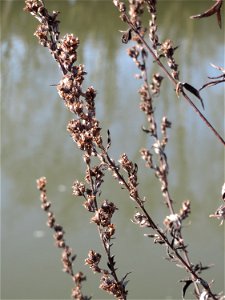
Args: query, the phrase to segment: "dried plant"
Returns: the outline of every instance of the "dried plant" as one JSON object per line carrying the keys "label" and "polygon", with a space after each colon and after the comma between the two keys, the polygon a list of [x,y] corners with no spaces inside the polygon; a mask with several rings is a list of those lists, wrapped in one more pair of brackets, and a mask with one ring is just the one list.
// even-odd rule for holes
{"label": "dried plant", "polygon": [[[167,131],[171,128],[171,123],[165,115],[159,123],[157,119],[154,101],[156,96],[160,96],[160,91],[164,79],[160,71],[169,79],[175,88],[177,96],[182,95],[194,109],[200,117],[209,127],[224,146],[224,140],[199,110],[187,94],[186,90],[193,94],[201,103],[204,109],[204,104],[198,90],[188,83],[180,83],[179,78],[179,66],[174,57],[177,48],[171,40],[160,41],[157,29],[157,6],[156,0],[130,0],[128,5],[118,0],[112,0],[120,13],[121,20],[127,24],[128,29],[122,32],[122,42],[127,43],[132,40],[134,45],[128,49],[128,54],[133,60],[139,72],[137,77],[143,82],[138,92],[140,96],[140,108],[146,116],[147,127],[142,128],[152,142],[152,147],[140,149],[140,153],[147,167],[154,172],[161,185],[161,192],[168,210],[168,214],[163,221],[163,230],[146,208],[145,204],[146,200],[141,194],[138,183],[138,166],[128,158],[126,153],[121,154],[117,164],[109,153],[112,141],[109,130],[107,141],[102,138],[100,123],[96,116],[95,102],[96,90],[91,86],[84,90],[83,85],[86,73],[83,65],[77,65],[77,49],[79,45],[79,39],[72,34],[68,34],[60,39],[58,12],[49,13],[42,0],[25,0],[25,10],[31,13],[40,23],[35,33],[41,45],[48,49],[62,71],[63,77],[57,86],[57,90],[65,105],[75,117],[68,124],[67,129],[74,142],[83,153],[83,159],[86,166],[86,172],[83,183],[75,179],[72,187],[74,196],[84,198],[83,207],[92,214],[91,221],[96,225],[107,262],[107,267],[100,266],[102,255],[91,248],[84,263],[89,266],[93,272],[101,275],[100,282],[100,288],[118,299],[127,299],[126,280],[128,273],[124,275],[122,279],[118,277],[115,257],[112,252],[112,240],[115,236],[116,228],[112,220],[114,214],[118,209],[112,201],[101,197],[101,187],[104,182],[105,173],[109,172],[122,188],[126,190],[131,200],[135,202],[136,208],[132,221],[139,226],[146,229],[145,236],[151,239],[157,244],[164,246],[166,250],[167,259],[187,271],[188,277],[179,281],[184,283],[182,291],[183,298],[188,287],[193,283],[195,298],[200,299],[225,299],[222,295],[212,291],[212,284],[201,277],[201,273],[211,267],[192,263],[182,230],[184,221],[191,212],[191,205],[189,200],[183,201],[180,210],[176,213],[170,192],[168,176],[169,172],[169,165],[166,153],[166,148],[169,140]],[[84,275],[79,272],[74,276],[73,263],[75,256],[71,257],[71,250],[64,240],[64,231],[61,226],[55,224],[55,216],[50,210],[50,204],[47,200],[46,191],[46,178],[41,178],[36,182],[41,193],[42,208],[47,212],[48,224],[55,232],[54,236],[57,246],[63,249],[62,258],[64,269],[72,278],[75,283],[75,287],[72,292],[72,299],[89,299],[81,292],[81,282],[85,280]],[[152,75],[151,81],[149,82],[147,62],[150,56],[158,64],[159,72]],[[143,27],[142,16],[145,8],[148,12],[150,21],[148,28]],[[212,216],[224,220],[224,206],[218,209]]]}
{"label": "dried plant", "polygon": [[86,300],[92,299],[91,298],[83,295],[82,292],[82,281],[86,281],[86,278],[82,272],[74,273],[73,264],[76,258],[76,255],[72,255],[72,249],[67,244],[65,240],[65,232],[62,226],[56,223],[56,219],[54,214],[51,210],[51,203],[47,199],[47,191],[46,187],[47,181],[45,177],[42,177],[37,180],[37,188],[40,192],[41,208],[46,212],[47,216],[47,226],[54,230],[54,236],[55,244],[58,248],[62,249],[61,259],[63,266],[63,271],[69,275],[74,283],[74,287],[71,295],[73,299]]}

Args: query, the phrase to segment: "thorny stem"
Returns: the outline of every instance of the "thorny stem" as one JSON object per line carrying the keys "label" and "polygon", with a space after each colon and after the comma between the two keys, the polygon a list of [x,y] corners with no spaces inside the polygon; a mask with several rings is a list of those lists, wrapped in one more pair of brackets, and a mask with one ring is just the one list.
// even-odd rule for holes
{"label": "thorny stem", "polygon": [[[98,231],[100,238],[100,240],[102,244],[106,254],[107,255],[108,263],[110,266],[110,272],[112,276],[115,280],[119,287],[120,283],[120,282],[117,276],[115,266],[114,268],[114,263],[111,254],[111,246],[107,247],[107,243],[104,238],[104,233],[102,232],[101,225],[97,225]],[[90,183],[92,191],[92,195],[96,195],[96,189],[94,188],[94,184],[93,179],[91,174],[90,163],[90,162],[87,163],[89,176],[90,180]],[[99,211],[98,210],[98,204],[95,196],[94,202],[95,208],[95,212]],[[123,298],[120,299],[125,300],[127,299],[125,291],[123,294]],[[86,196],[84,195],[83,195],[84,197]]]}
{"label": "thorny stem", "polygon": [[[124,14],[126,17],[126,21],[128,24],[132,29],[138,36],[142,42],[151,54],[152,55],[154,59],[164,72],[174,85],[176,87],[179,82],[176,81],[169,72],[160,60],[155,54],[154,52],[145,40],[141,35],[137,29],[132,23],[127,15],[124,12]],[[225,147],[225,141],[217,131],[206,118],[199,110],[188,96],[182,89],[181,92],[184,97],[193,108],[200,117],[212,131],[219,140]]]}
{"label": "thorny stem", "polygon": [[[139,207],[147,218],[151,228],[157,232],[158,234],[166,244],[170,250],[174,253],[179,260],[185,267],[188,272],[192,275],[193,281],[195,285],[197,294],[199,297],[200,293],[197,283],[198,283],[202,284],[205,289],[206,289],[208,293],[214,300],[218,300],[217,298],[212,292],[208,284],[192,269],[190,261],[188,257],[186,249],[184,252],[185,259],[181,256],[177,249],[174,246],[168,239],[166,236],[159,228],[155,223],[146,210],[144,206],[142,201],[138,195],[135,200]],[[124,178],[120,173],[116,167],[114,163],[109,156],[107,152],[105,154],[110,167],[117,175],[120,181],[122,181],[127,190],[130,191],[130,190],[129,186]]]}
{"label": "thorny stem", "polygon": [[90,179],[90,183],[92,192],[92,196],[93,194],[95,197],[94,202],[96,212],[98,210],[98,206],[96,198],[96,193],[94,186],[93,179],[91,175],[90,163],[91,162],[87,163],[89,177]]}
{"label": "thorny stem", "polygon": [[[112,260],[111,251],[111,247],[107,248],[106,243],[105,243],[101,233],[101,231],[98,225],[99,234],[101,237],[101,241],[105,250],[105,251],[107,254],[108,261],[110,265],[111,274],[114,278],[117,283],[119,283],[119,280],[116,273],[116,268],[115,270],[114,265]],[[126,299],[126,297],[124,294],[124,300]]]}

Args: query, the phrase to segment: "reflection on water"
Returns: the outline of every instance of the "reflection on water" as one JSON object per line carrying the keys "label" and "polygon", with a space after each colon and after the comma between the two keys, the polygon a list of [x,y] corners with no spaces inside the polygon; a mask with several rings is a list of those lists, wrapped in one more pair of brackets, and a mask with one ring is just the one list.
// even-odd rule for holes
{"label": "reflection on water", "polygon": [[[80,199],[74,199],[71,195],[71,185],[76,178],[81,180],[85,171],[81,155],[66,132],[66,126],[71,117],[70,113],[66,111],[54,88],[49,85],[57,83],[60,79],[60,72],[45,49],[38,45],[33,33],[36,23],[32,17],[22,11],[23,1],[2,1],[1,24],[2,30],[1,45],[3,80],[2,91],[2,183],[3,233],[2,237],[3,253],[2,269],[4,274],[2,280],[3,284],[2,299],[56,299],[69,298],[71,282],[61,271],[60,252],[54,248],[50,231],[45,226],[45,217],[39,207],[38,196],[35,186],[35,179],[44,174],[48,179],[48,191],[60,224],[64,224],[69,241],[82,261],[77,263],[77,268],[82,270],[88,277],[87,293],[92,294],[94,299],[101,299],[109,297],[98,289],[98,279],[82,263],[90,248],[102,252],[93,224],[89,224],[90,215],[82,208]],[[105,134],[110,129],[112,140],[111,154],[117,160],[121,153],[126,152],[139,166],[139,175],[140,187],[150,201],[147,205],[160,224],[166,212],[161,196],[158,183],[150,172],[142,168],[143,164],[139,156],[139,149],[150,142],[140,129],[145,120],[138,107],[137,88],[141,85],[133,76],[137,71],[133,63],[126,55],[127,46],[121,45],[119,30],[124,28],[112,3],[107,1],[45,1],[50,9],[61,11],[61,33],[73,32],[80,37],[79,63],[84,63],[87,71],[86,85],[93,85],[98,91],[96,107]],[[223,250],[222,229],[215,220],[208,221],[208,216],[219,205],[220,191],[223,180],[223,156],[222,147],[208,129],[182,99],[177,99],[171,86],[165,80],[163,92],[156,101],[159,117],[166,113],[173,124],[167,153],[170,166],[170,188],[178,210],[182,200],[189,198],[192,202],[191,225],[184,229],[190,249],[190,254],[194,264],[201,260],[203,264],[215,263],[215,267],[205,275],[207,279],[215,279],[215,291],[223,290],[224,275],[223,270]],[[141,231],[129,222],[135,209],[124,191],[119,190],[116,183],[107,175],[102,197],[114,201],[120,209],[115,217],[118,230],[114,248],[121,276],[131,271],[130,282],[128,286],[130,298],[142,299],[180,298],[180,286],[177,282],[184,274],[170,263],[163,261],[164,250],[144,238]],[[180,69],[182,81],[187,81],[199,88],[207,79],[207,75],[217,75],[208,62],[223,65],[223,32],[218,30],[215,18],[198,21],[189,20],[189,16],[202,11],[212,3],[208,1],[172,1],[166,5],[163,0],[159,4],[159,26],[162,39],[172,38],[179,47],[176,56]],[[206,90],[203,94],[206,108],[205,114],[222,135],[223,131],[223,102],[223,88],[219,87]],[[154,64],[151,69],[157,70]]]}

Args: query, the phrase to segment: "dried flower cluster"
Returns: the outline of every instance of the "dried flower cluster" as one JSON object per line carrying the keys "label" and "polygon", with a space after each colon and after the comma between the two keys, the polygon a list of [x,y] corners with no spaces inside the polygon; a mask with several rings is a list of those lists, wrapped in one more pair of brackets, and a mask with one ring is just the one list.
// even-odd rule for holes
{"label": "dried flower cluster", "polygon": [[123,299],[126,297],[127,293],[127,291],[123,288],[125,287],[127,282],[124,281],[126,277],[126,276],[118,283],[107,274],[105,273],[101,278],[101,283],[99,287],[103,290],[113,295],[118,299]]}
{"label": "dried flower cluster", "polygon": [[[117,278],[112,278],[115,276],[110,275],[109,271],[101,268],[100,269],[99,264],[101,259],[101,255],[92,250],[90,250],[88,254],[88,258],[84,262],[91,268],[94,273],[100,273],[102,274],[100,286],[99,287],[103,290],[114,296],[115,298],[120,299],[126,299],[127,293],[125,289],[126,284],[125,280],[126,276],[120,281],[119,282]],[[114,259],[114,257],[111,258],[111,263],[115,264]]]}
{"label": "dried flower cluster", "polygon": [[138,184],[137,177],[137,173],[138,169],[137,164],[133,164],[128,158],[126,154],[125,153],[120,157],[119,162],[121,166],[126,172],[128,175],[128,179],[127,183],[130,196],[132,200],[136,200],[139,199],[138,202],[141,203],[140,197],[139,197],[137,188]]}
{"label": "dried flower cluster", "polygon": [[86,188],[84,184],[76,180],[73,185],[73,194],[76,196],[81,196],[85,198],[84,206],[89,212],[93,212],[94,216],[91,218],[91,222],[95,223],[97,225],[101,240],[104,248],[107,255],[108,263],[107,263],[109,270],[104,269],[98,266],[101,259],[101,255],[93,250],[89,250],[88,257],[84,262],[91,268],[94,273],[102,273],[100,288],[115,296],[118,299],[126,299],[127,294],[127,290],[125,289],[126,283],[124,279],[120,280],[118,278],[116,272],[114,255],[111,254],[111,249],[112,245],[111,240],[114,236],[115,232],[115,225],[111,222],[113,215],[117,209],[114,203],[107,200],[104,200],[99,208],[97,203],[96,194],[102,183],[104,174],[101,168],[105,164],[101,164],[92,168],[91,169],[89,165],[90,161],[85,155],[85,160],[88,165],[87,173],[85,178],[86,182],[92,186],[92,189]]}
{"label": "dried flower cluster", "polygon": [[161,55],[165,57],[166,57],[168,66],[172,69],[172,74],[171,72],[172,77],[176,80],[179,80],[179,77],[178,64],[176,64],[174,57],[174,51],[178,48],[173,46],[173,42],[170,40],[168,39],[164,42],[163,42],[160,48],[160,49],[162,53]]}
{"label": "dried flower cluster", "polygon": [[187,247],[184,245],[184,241],[182,235],[182,221],[187,218],[190,214],[191,210],[190,209],[190,202],[189,200],[182,202],[182,207],[179,212],[180,213],[171,214],[164,219],[164,224],[166,228],[166,230],[168,230],[170,234],[174,239],[173,238],[172,243],[176,242],[175,243],[176,247],[178,247],[181,249],[183,249]]}
{"label": "dried flower cluster", "polygon": [[124,277],[120,282],[117,277],[115,265],[116,263],[113,255],[111,255],[111,240],[115,233],[115,225],[111,221],[112,217],[114,213],[117,209],[114,203],[104,200],[100,208],[95,211],[95,215],[91,219],[91,221],[97,224],[101,238],[103,244],[105,249],[108,256],[108,267],[110,271],[100,268],[99,266],[101,255],[97,253],[92,250],[89,251],[88,257],[84,262],[91,268],[94,273],[102,273],[100,288],[113,295],[118,299],[126,299],[127,293],[125,288],[126,284],[124,281]]}
{"label": "dried flower cluster", "polygon": [[74,273],[73,267],[73,263],[76,259],[76,255],[72,255],[72,250],[67,244],[65,240],[65,232],[62,226],[56,223],[56,219],[54,213],[50,210],[51,204],[47,199],[47,192],[46,187],[47,181],[45,177],[42,177],[37,180],[37,188],[40,192],[41,207],[47,214],[48,220],[46,225],[54,230],[53,236],[55,241],[56,246],[62,250],[61,260],[63,264],[63,271],[69,274],[74,282],[75,286],[72,290],[71,298],[75,299],[84,300],[89,300],[89,297],[83,295],[81,289],[82,285],[82,281],[85,281],[86,279],[82,272]]}
{"label": "dried flower cluster", "polygon": [[155,51],[160,44],[159,41],[159,38],[157,32],[158,27],[157,24],[157,14],[156,5],[157,1],[155,0],[147,0],[146,2],[147,8],[150,14],[150,18],[151,18],[149,22],[149,37],[152,44],[153,49],[155,49]]}

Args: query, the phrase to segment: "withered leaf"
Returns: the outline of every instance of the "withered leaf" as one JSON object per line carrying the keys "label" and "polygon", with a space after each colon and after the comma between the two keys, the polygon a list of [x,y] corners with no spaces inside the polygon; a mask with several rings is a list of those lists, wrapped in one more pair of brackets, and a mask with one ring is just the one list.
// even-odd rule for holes
{"label": "withered leaf", "polygon": [[184,299],[187,289],[192,283],[194,281],[190,280],[182,280],[179,282],[185,282],[185,285],[183,286],[182,293],[182,299]]}
{"label": "withered leaf", "polygon": [[182,86],[198,98],[201,102],[203,108],[204,110],[204,104],[202,99],[200,95],[198,90],[189,84],[187,83],[183,83]]}
{"label": "withered leaf", "polygon": [[123,32],[122,39],[122,43],[123,43],[127,44],[129,40],[130,41],[132,37],[132,29],[130,29],[126,30],[124,33],[124,31],[120,31]]}
{"label": "withered leaf", "polygon": [[223,3],[223,0],[217,0],[216,2],[211,8],[204,12],[203,13],[191,16],[190,18],[194,19],[195,18],[202,18],[212,16],[214,14],[216,14],[219,27],[221,28],[222,27],[221,16],[221,7]]}
{"label": "withered leaf", "polygon": [[138,170],[138,166],[135,162],[134,164],[134,171],[137,172]]}
{"label": "withered leaf", "polygon": [[110,148],[111,144],[111,139],[110,132],[111,131],[107,130],[107,137],[108,135],[107,141],[107,145],[106,149],[108,150]]}
{"label": "withered leaf", "polygon": [[76,259],[77,255],[73,255],[71,258],[72,263],[75,259]]}

